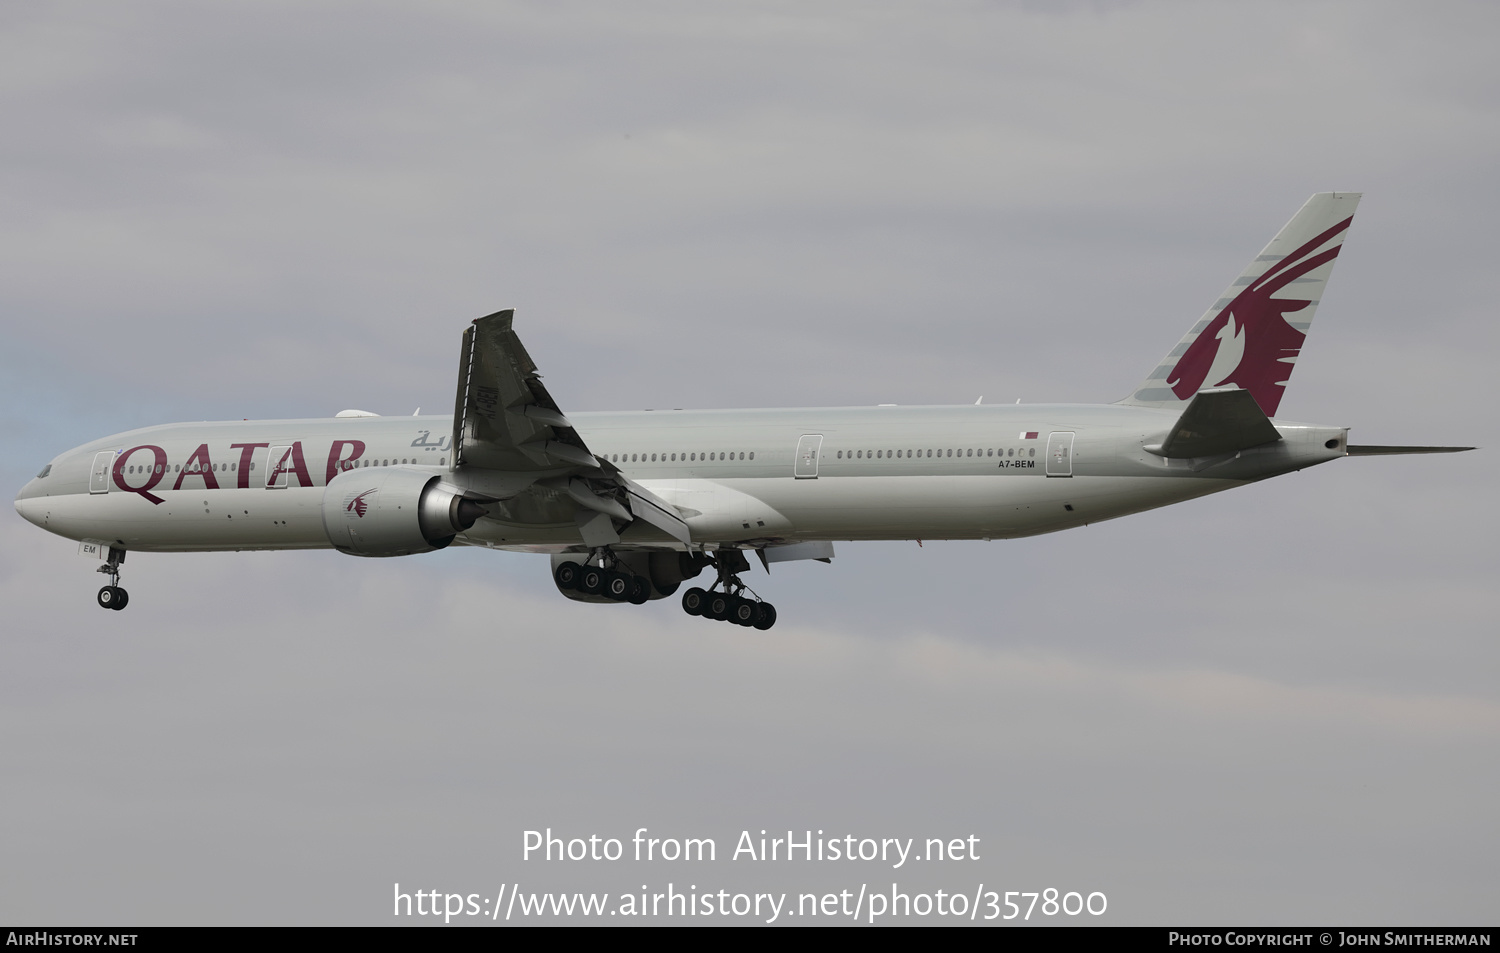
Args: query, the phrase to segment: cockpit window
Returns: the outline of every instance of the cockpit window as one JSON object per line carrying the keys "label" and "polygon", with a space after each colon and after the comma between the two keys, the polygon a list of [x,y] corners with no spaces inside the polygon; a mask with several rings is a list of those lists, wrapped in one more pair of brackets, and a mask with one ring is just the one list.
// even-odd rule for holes
{"label": "cockpit window", "polygon": [[51,464],[47,464],[40,472],[37,477],[37,479],[47,478],[52,468]]}

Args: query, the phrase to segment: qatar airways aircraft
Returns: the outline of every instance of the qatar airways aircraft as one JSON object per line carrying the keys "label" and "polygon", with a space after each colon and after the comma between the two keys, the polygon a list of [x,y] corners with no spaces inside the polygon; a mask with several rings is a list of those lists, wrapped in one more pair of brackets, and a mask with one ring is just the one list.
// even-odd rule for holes
{"label": "qatar airways aircraft", "polygon": [[1465,447],[1350,446],[1346,427],[1285,421],[1274,416],[1361,196],[1356,193],[1318,193],[1308,201],[1130,395],[1115,403],[564,413],[546,390],[506,311],[475,320],[463,335],[454,415],[392,418],[351,410],[326,419],[167,424],[106,437],[55,457],[17,496],[15,507],[30,523],[75,541],[111,580],[97,594],[100,607],[123,609],[129,599],[118,578],[127,553],[327,548],[358,556],[406,556],[462,544],[549,554],[558,590],[577,601],[642,603],[672,595],[682,582],[712,567],[717,577],[709,588],[688,588],[681,604],[691,614],[768,630],[777,612],[742,582],[751,550],[763,562],[830,558],[835,540],[1013,538],[1057,531],[1183,501],[1347,456],[1458,451]]}

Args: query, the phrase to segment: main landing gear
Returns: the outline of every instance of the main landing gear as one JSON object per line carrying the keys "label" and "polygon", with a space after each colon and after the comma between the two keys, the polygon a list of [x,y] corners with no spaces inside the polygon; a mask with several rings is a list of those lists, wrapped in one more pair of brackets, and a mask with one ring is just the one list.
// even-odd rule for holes
{"label": "main landing gear", "polygon": [[129,599],[127,591],[119,586],[120,566],[125,559],[126,550],[110,546],[108,553],[108,561],[98,568],[97,572],[110,575],[110,584],[101,588],[97,595],[98,605],[103,608],[121,610],[125,608]]}
{"label": "main landing gear", "polygon": [[739,573],[749,570],[748,562],[740,550],[721,550],[713,560],[719,577],[707,590],[694,586],[685,592],[682,601],[684,611],[692,615],[768,631],[775,623],[778,616],[772,603],[763,601],[740,580]]}
{"label": "main landing gear", "polygon": [[647,579],[629,572],[621,571],[619,561],[607,546],[592,551],[582,564],[571,561],[561,563],[554,572],[557,586],[566,590],[570,589],[612,600],[640,605],[648,601],[651,593],[651,584]]}

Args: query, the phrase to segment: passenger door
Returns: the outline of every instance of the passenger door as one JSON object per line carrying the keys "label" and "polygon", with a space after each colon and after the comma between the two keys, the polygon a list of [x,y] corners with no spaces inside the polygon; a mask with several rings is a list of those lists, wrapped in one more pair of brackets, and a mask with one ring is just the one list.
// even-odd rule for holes
{"label": "passenger door", "polygon": [[1054,432],[1049,435],[1046,468],[1046,476],[1051,477],[1072,477],[1072,454],[1075,432]]}
{"label": "passenger door", "polygon": [[822,439],[822,435],[813,434],[801,436],[798,442],[794,464],[794,478],[799,479],[816,479],[818,475],[818,466]]}
{"label": "passenger door", "polygon": [[90,474],[90,494],[97,494],[107,493],[109,489],[112,466],[117,454],[112,450],[96,452]]}

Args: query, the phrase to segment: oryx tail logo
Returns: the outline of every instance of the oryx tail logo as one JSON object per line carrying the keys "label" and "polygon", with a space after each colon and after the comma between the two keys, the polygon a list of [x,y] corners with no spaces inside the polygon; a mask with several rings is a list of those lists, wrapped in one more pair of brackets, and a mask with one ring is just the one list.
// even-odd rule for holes
{"label": "oryx tail logo", "polygon": [[357,494],[346,497],[345,502],[345,511],[349,518],[362,518],[366,515],[369,505],[368,497],[376,493],[378,488],[367,490]]}
{"label": "oryx tail logo", "polygon": [[1348,229],[1352,216],[1328,229],[1271,266],[1243,290],[1201,331],[1166,378],[1177,398],[1187,400],[1203,388],[1235,385],[1250,391],[1265,415],[1274,416],[1306,334],[1287,323],[1284,315],[1305,309],[1313,299],[1272,298],[1273,294],[1338,256],[1342,242],[1314,255],[1314,251]]}

